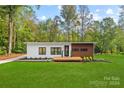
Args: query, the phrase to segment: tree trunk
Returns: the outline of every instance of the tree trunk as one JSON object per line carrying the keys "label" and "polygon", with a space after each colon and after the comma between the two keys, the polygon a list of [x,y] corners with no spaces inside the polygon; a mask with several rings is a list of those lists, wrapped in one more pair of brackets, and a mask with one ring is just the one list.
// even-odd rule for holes
{"label": "tree trunk", "polygon": [[14,22],[13,25],[13,48],[15,48],[16,44],[16,32],[14,28]]}
{"label": "tree trunk", "polygon": [[12,52],[12,43],[13,31],[13,25],[12,12],[11,14],[12,10],[11,5],[10,7],[9,20],[9,38],[8,42],[9,40],[8,50],[8,54],[11,54]]}

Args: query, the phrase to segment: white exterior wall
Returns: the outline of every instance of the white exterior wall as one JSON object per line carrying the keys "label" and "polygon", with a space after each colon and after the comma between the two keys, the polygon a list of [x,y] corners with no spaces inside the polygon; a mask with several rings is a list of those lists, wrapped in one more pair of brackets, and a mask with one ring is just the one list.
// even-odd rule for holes
{"label": "white exterior wall", "polygon": [[[69,56],[71,56],[71,43],[65,43],[67,44],[59,43],[43,43],[45,44],[41,43],[42,44],[38,43],[27,43],[27,58],[50,58],[57,57],[61,57],[62,55],[51,55],[51,49],[50,51],[51,47],[61,47],[63,52],[63,54],[64,56],[64,47],[65,45],[69,45]],[[46,47],[46,55],[39,55],[39,47]]]}

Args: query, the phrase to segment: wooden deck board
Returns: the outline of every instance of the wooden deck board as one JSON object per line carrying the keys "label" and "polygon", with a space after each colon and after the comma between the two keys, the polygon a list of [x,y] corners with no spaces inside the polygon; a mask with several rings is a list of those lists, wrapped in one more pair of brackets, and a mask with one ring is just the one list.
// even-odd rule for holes
{"label": "wooden deck board", "polygon": [[55,57],[54,56],[53,61],[58,62],[81,62],[82,60],[82,58],[80,57]]}

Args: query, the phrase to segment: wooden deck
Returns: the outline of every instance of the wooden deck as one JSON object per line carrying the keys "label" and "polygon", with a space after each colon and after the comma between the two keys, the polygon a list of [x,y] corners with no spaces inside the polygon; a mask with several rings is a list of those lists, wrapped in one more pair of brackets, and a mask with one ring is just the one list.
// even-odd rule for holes
{"label": "wooden deck", "polygon": [[82,58],[80,57],[55,57],[54,56],[53,61],[58,62],[82,62]]}

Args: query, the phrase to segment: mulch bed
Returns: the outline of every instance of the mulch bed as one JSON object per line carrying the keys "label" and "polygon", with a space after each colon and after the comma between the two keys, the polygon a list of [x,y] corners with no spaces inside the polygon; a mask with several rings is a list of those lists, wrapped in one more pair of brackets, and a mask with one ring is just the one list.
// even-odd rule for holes
{"label": "mulch bed", "polygon": [[17,54],[13,53],[9,55],[0,55],[0,60],[3,60],[13,58],[23,55],[25,54]]}

